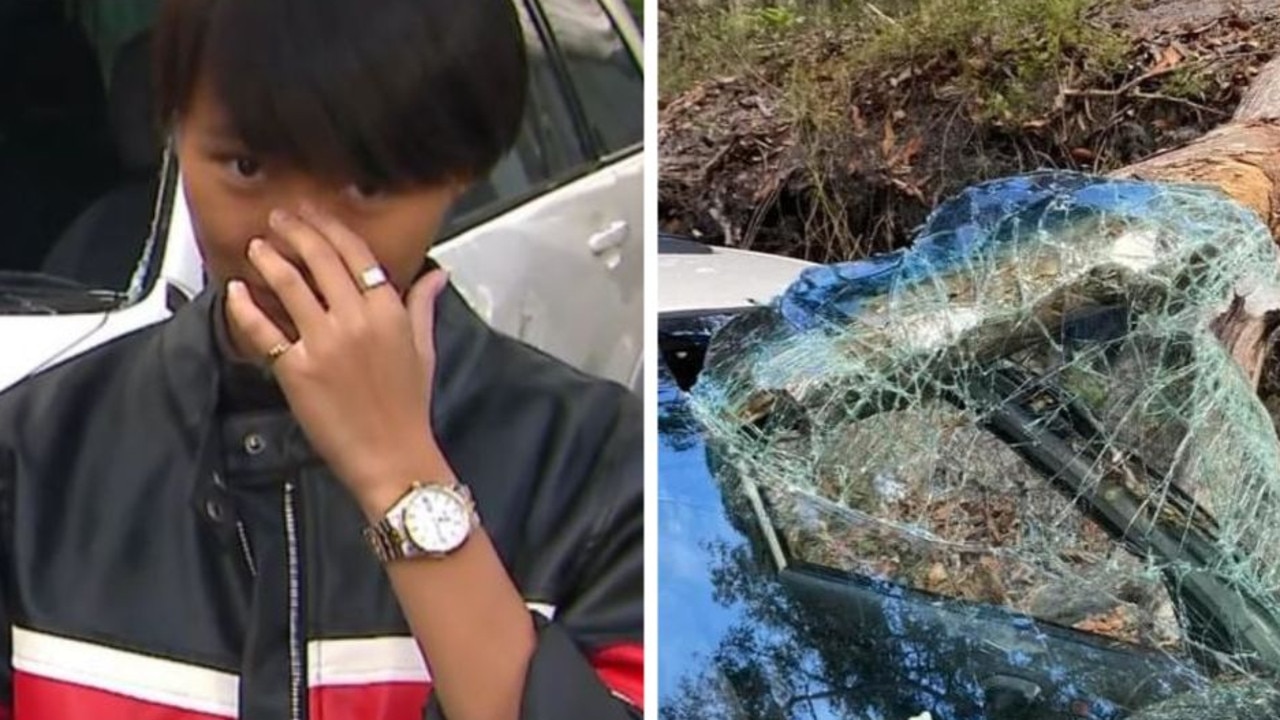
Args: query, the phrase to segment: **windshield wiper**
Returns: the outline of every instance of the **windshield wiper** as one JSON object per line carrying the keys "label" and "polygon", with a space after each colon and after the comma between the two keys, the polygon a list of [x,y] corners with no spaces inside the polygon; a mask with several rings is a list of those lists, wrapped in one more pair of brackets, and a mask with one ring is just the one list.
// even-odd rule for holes
{"label": "windshield wiper", "polygon": [[[1218,544],[1218,527],[1211,514],[1168,478],[1130,451],[1107,451],[1102,431],[1084,408],[1032,374],[1009,364],[1003,366],[971,384],[968,396],[987,406],[983,424],[1046,478],[1054,487],[1077,503],[1111,535],[1141,557],[1155,557],[1173,567],[1165,575],[1186,607],[1187,617],[1197,638],[1232,654],[1240,654],[1260,668],[1280,673],[1280,621],[1269,604],[1246,588],[1221,576],[1213,568],[1236,561]],[[1152,498],[1149,488],[1162,488],[1160,499]],[[959,397],[949,398],[963,407]]]}

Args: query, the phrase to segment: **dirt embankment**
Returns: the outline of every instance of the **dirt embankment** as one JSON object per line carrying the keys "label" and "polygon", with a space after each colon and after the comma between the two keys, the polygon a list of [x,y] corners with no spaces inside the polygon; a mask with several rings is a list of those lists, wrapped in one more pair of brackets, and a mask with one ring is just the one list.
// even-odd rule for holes
{"label": "dirt embankment", "polygon": [[[976,36],[962,52],[879,52],[871,63],[864,52],[851,61],[850,44],[866,40],[857,33],[817,25],[757,54],[759,65],[704,80],[661,100],[659,135],[661,228],[711,242],[784,253],[818,261],[842,260],[900,246],[938,201],[975,182],[1047,166],[1108,173],[1163,150],[1182,146],[1229,119],[1260,68],[1280,51],[1280,6],[1272,0],[1155,0],[1098,5],[1081,19],[1110,43],[1105,50],[1088,42],[1050,46],[1028,36],[1017,47]],[[828,114],[817,118],[806,111],[821,106]]]}

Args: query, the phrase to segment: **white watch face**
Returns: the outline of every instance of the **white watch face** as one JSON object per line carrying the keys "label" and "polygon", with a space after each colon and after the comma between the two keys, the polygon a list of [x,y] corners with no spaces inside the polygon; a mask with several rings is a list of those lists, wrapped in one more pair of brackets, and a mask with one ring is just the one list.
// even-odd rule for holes
{"label": "white watch face", "polygon": [[471,527],[470,514],[466,503],[455,493],[444,488],[434,487],[424,487],[407,505],[404,515],[404,526],[410,540],[425,551],[435,553],[442,553],[454,550],[467,538]]}

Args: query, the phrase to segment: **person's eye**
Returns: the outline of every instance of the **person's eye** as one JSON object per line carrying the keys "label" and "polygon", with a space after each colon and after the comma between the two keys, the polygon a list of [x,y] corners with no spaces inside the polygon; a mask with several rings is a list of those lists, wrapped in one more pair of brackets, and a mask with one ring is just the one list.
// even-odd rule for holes
{"label": "person's eye", "polygon": [[224,160],[225,165],[232,176],[242,181],[254,181],[259,179],[263,173],[263,168],[261,163],[257,159],[246,156],[239,156]]}
{"label": "person's eye", "polygon": [[356,182],[345,187],[344,192],[352,199],[361,202],[368,202],[382,199],[388,195],[387,189],[375,183],[367,182]]}

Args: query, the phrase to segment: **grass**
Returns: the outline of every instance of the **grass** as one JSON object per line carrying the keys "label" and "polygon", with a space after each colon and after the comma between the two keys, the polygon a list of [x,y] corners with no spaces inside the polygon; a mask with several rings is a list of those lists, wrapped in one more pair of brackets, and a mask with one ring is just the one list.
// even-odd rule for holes
{"label": "grass", "polygon": [[979,110],[976,118],[1017,124],[1033,119],[1052,103],[1060,84],[1070,83],[1066,69],[1073,66],[1087,76],[1106,76],[1123,70],[1128,43],[1123,37],[1087,23],[1085,14],[1098,3],[1094,0],[931,0],[922,3],[907,21],[880,33],[869,46],[865,62],[873,64],[894,60],[916,62],[938,57],[958,57],[961,73],[955,82],[959,91],[973,97]]}
{"label": "grass", "polygon": [[1185,66],[1178,68],[1165,77],[1161,85],[1161,91],[1168,96],[1190,100],[1201,101],[1205,100],[1213,88],[1213,75],[1205,67],[1201,66]]}
{"label": "grass", "polygon": [[[867,197],[851,197],[833,168],[844,162],[843,148],[852,147],[851,103],[869,98],[882,117],[866,129],[878,145],[885,114],[893,114],[895,131],[920,135],[932,125],[928,114],[962,114],[974,125],[1013,129],[1053,113],[1060,89],[1105,86],[1124,76],[1131,42],[1120,33],[1089,23],[1089,12],[1106,0],[806,0],[780,6],[743,5],[737,0],[712,5],[683,3],[660,19],[659,94],[668,99],[705,81],[731,75],[746,79],[774,101],[778,115],[794,127],[810,191],[803,219],[805,241],[818,249],[801,253],[807,257],[847,258],[866,254],[872,237],[898,233],[914,219],[877,210],[874,230],[851,226],[852,205],[876,203]],[[910,85],[893,89],[890,84],[910,76]],[[1194,95],[1194,77],[1181,92]]]}
{"label": "grass", "polygon": [[696,84],[719,76],[738,72],[741,68],[758,61],[763,38],[759,28],[753,27],[747,16],[719,8],[691,8],[679,14],[679,19],[659,28],[659,79],[660,93],[664,96],[676,95]]}
{"label": "grass", "polygon": [[[987,117],[1015,122],[1034,114],[1047,99],[1042,89],[1076,58],[1083,58],[1087,72],[1105,74],[1122,69],[1128,44],[1122,37],[1086,23],[1085,13],[1100,0],[900,0],[890,4],[848,0],[811,7],[752,7],[736,10],[721,6],[685,10],[663,28],[660,46],[660,91],[668,97],[706,79],[758,71],[782,60],[783,76],[775,79],[797,101],[796,114],[821,123],[821,115],[845,115],[846,108],[829,106],[847,97],[823,85],[886,68],[923,64],[934,58],[953,58],[961,69],[955,90],[970,96]],[[822,36],[835,37],[844,49],[836,56],[808,63],[803,54]]]}
{"label": "grass", "polygon": [[757,6],[734,9],[723,5],[700,6],[682,3],[680,10],[673,12],[676,19],[660,26],[660,91],[665,97],[682,92],[698,82],[721,76],[761,71],[763,65],[803,50],[814,34],[833,31],[860,37],[868,16],[864,3],[845,0],[817,8],[782,6]]}

